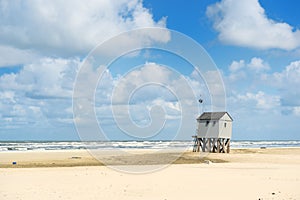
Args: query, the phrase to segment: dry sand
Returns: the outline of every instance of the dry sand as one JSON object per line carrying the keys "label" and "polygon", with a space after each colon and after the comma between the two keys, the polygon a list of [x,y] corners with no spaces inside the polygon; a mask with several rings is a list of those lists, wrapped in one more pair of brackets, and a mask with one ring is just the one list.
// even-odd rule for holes
{"label": "dry sand", "polygon": [[[281,149],[254,149],[234,150],[229,154],[203,154],[187,152],[176,160],[177,152],[155,152],[139,151],[125,156],[111,152],[100,155],[102,163],[95,159],[85,151],[56,151],[34,152],[0,152],[0,199],[82,199],[107,199],[111,200],[118,199],[182,199],[193,198],[202,199],[206,198],[217,199],[300,199],[300,148],[283,148]],[[148,167],[157,171],[147,173],[133,174],[121,172],[116,170],[125,169],[133,172],[137,170],[143,170]],[[177,164],[165,165],[171,160]],[[109,161],[110,167],[102,166]],[[11,165],[13,161],[17,161],[17,165]],[[163,170],[158,166],[164,166]]]}

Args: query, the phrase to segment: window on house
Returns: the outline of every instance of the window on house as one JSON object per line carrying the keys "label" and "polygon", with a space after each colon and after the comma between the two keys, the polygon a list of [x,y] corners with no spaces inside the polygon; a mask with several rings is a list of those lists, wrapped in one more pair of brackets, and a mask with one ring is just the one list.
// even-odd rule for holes
{"label": "window on house", "polygon": [[210,125],[209,124],[209,121],[206,121],[206,126]]}
{"label": "window on house", "polygon": [[225,121],[224,126],[226,128],[227,123]]}

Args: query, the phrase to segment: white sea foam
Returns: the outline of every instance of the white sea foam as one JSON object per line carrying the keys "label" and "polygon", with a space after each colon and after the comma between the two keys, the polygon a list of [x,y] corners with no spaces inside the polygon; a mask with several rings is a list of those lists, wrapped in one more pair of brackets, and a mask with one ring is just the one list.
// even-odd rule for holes
{"label": "white sea foam", "polygon": [[[47,141],[39,142],[0,142],[0,151],[31,151],[54,150],[65,150],[88,149],[105,149],[109,150],[114,149],[168,149],[192,149],[193,145],[193,141],[188,141],[102,141],[82,142],[78,141],[62,142],[57,141],[45,142]],[[292,141],[231,141],[231,148],[243,148],[280,147],[300,147],[300,141],[294,140]]]}

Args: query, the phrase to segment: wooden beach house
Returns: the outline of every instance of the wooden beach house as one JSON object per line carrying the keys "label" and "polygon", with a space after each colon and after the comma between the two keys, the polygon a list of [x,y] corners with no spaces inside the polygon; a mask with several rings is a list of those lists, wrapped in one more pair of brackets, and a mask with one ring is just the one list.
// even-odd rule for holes
{"label": "wooden beach house", "polygon": [[195,152],[204,151],[202,152],[229,153],[230,151],[230,141],[232,133],[232,124],[233,120],[231,116],[226,112],[203,112],[197,119],[197,126],[196,135],[192,137],[194,137],[194,146],[193,151]]}

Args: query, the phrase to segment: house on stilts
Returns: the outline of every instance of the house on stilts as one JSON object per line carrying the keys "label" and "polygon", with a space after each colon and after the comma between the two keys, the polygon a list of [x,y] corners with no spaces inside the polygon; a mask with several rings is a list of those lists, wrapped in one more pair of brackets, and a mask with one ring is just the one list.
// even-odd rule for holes
{"label": "house on stilts", "polygon": [[194,140],[194,144],[193,151],[196,152],[201,152],[199,151],[205,152],[226,153],[230,153],[230,141],[232,133],[232,124],[233,120],[231,116],[226,112],[203,112],[197,119],[197,127],[196,134],[197,135],[193,136]]}

